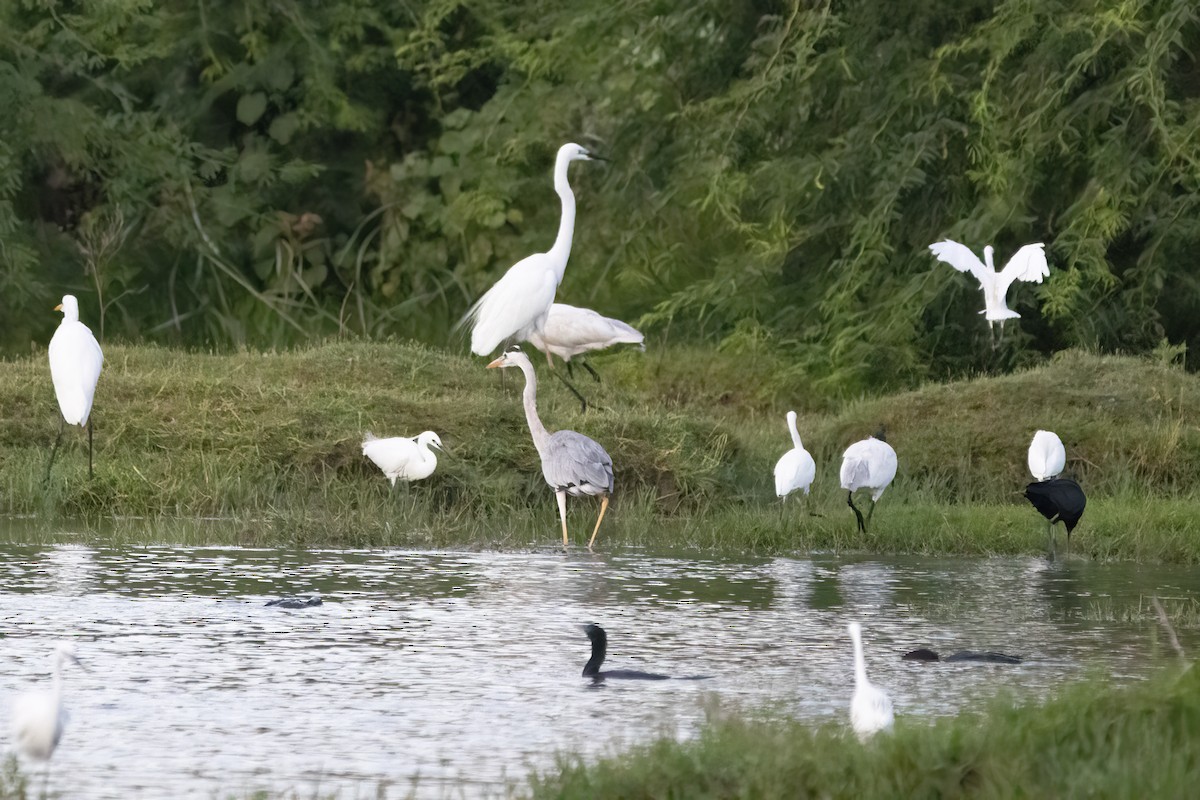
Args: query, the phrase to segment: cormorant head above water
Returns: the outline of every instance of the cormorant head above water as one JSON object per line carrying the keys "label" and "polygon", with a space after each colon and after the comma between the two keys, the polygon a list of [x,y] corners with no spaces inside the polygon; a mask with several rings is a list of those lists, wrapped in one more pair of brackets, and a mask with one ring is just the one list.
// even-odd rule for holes
{"label": "cormorant head above water", "polygon": [[607,642],[607,634],[598,624],[590,623],[582,626],[591,643],[591,656],[585,665],[582,675],[597,680],[602,680],[607,678],[624,679],[661,680],[669,679],[671,676],[631,670],[618,670],[600,671],[606,656]]}

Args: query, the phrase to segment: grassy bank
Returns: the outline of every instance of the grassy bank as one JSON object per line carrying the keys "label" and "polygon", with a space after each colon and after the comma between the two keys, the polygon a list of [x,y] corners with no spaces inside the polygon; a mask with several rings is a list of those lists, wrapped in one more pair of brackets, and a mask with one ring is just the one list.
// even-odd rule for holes
{"label": "grassy bank", "polygon": [[[1073,551],[1100,557],[1200,562],[1200,501],[1193,489],[1200,469],[1200,379],[1150,360],[1068,353],[1044,366],[1016,374],[929,386],[899,395],[854,401],[833,412],[808,411],[797,397],[801,433],[819,465],[811,503],[780,505],[773,496],[771,467],[790,445],[782,416],[789,406],[768,404],[754,389],[755,364],[717,354],[677,351],[616,354],[599,365],[606,379],[598,386],[580,372],[578,383],[600,406],[587,412],[544,371],[539,404],[548,427],[577,429],[603,443],[615,460],[618,496],[600,541],[612,544],[661,544],[777,550],[813,548],[932,552],[1026,552],[1043,548],[1044,528],[1019,493],[1027,481],[1024,450],[1035,427],[1056,429],[1068,447],[1068,466],[1089,492],[1089,509],[1073,540]],[[84,517],[118,535],[257,543],[519,547],[555,541],[556,511],[527,432],[514,375],[504,384],[477,359],[410,344],[345,342],[288,352],[215,355],[152,347],[109,345],[95,407],[97,475],[87,480],[84,434],[71,428],[48,484],[42,480],[58,420],[44,352],[0,364],[0,512],[51,521]],[[858,536],[836,479],[842,449],[883,425],[900,456],[900,469],[867,537]],[[425,428],[438,431],[450,451],[430,480],[393,490],[360,453],[361,434],[414,435]],[[595,503],[574,502],[570,520],[578,542],[594,519]],[[202,528],[171,523],[202,518],[224,520]]]}
{"label": "grassy bank", "polygon": [[793,721],[753,721],[713,718],[696,740],[681,743],[667,738],[589,766],[566,758],[557,770],[532,781],[535,798],[782,798],[811,797],[882,798],[911,797],[1082,797],[1127,798],[1192,796],[1200,747],[1194,733],[1200,728],[1200,672],[1193,670],[1162,675],[1142,685],[1117,689],[1103,682],[1073,685],[1046,703],[1015,706],[1004,699],[994,700],[984,714],[941,719],[931,723],[899,717],[894,734],[880,736],[862,747],[841,721],[814,727]]}

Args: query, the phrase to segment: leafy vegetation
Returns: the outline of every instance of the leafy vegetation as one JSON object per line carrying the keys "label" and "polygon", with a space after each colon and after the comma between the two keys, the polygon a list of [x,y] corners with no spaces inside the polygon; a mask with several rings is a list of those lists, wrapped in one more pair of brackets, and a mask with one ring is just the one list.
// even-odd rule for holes
{"label": "leafy vegetation", "polygon": [[[928,0],[898,8],[872,1],[805,4],[792,0],[690,3],[462,0],[278,2],[269,6],[128,2],[79,5],[18,0],[0,8],[0,131],[0,348],[14,354],[50,337],[53,301],[67,289],[81,295],[85,315],[104,336],[222,347],[279,345],[341,334],[408,337],[443,346],[462,311],[515,259],[548,246],[559,210],[548,180],[554,148],[574,139],[614,156],[613,163],[574,168],[580,227],[561,297],[643,325],[655,338],[760,360],[774,392],[831,400],[1030,363],[1067,346],[1146,353],[1166,340],[1196,349],[1197,282],[1189,260],[1200,240],[1200,23],[1191,0],[1126,3]],[[1013,306],[1021,312],[992,350],[971,281],[934,262],[924,247],[945,236],[997,247],[1001,259],[1025,241],[1046,240],[1053,272],[1045,285],[1017,287]]]}

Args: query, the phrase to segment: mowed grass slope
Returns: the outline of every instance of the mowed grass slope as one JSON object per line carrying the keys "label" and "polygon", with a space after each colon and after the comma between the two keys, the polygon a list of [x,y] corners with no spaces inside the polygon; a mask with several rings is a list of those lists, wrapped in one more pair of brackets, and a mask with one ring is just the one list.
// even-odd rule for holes
{"label": "mowed grass slope", "polygon": [[[541,380],[539,406],[548,429],[577,429],[603,444],[616,462],[617,498],[599,541],[764,549],[835,548],[935,552],[1022,552],[1044,546],[1044,529],[1023,498],[1026,447],[1036,427],[1055,429],[1068,447],[1068,468],[1089,492],[1089,508],[1072,544],[1091,556],[1200,561],[1200,508],[1194,488],[1200,464],[1200,379],[1179,369],[1142,359],[1067,352],[1044,366],[1014,374],[937,384],[885,397],[855,400],[830,413],[807,410],[803,399],[771,405],[752,389],[756,366],[725,355],[670,351],[616,353],[599,365],[605,381],[597,385],[579,370],[575,381],[596,403],[586,414],[535,357]],[[53,518],[229,518],[237,541],[307,544],[409,544],[515,546],[554,541],[557,514],[523,418],[520,375],[484,370],[485,360],[406,343],[339,342],[285,352],[210,354],[147,346],[108,345],[95,407],[96,477],[86,479],[85,433],[70,428],[48,484],[42,479],[59,420],[44,353],[0,363],[0,512]],[[836,477],[843,448],[883,426],[901,464],[866,538],[857,534]],[[430,480],[394,489],[361,454],[361,434],[414,435],[425,429],[437,430],[449,450]],[[800,433],[819,466],[811,500],[780,504],[774,497],[771,472],[776,459],[791,446],[783,417],[789,406],[800,412]],[[573,500],[570,523],[578,541],[591,527],[598,504]]]}

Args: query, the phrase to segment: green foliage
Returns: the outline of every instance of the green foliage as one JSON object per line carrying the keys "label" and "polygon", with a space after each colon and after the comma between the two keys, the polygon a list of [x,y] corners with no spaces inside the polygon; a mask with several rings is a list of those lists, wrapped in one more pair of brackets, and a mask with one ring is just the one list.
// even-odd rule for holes
{"label": "green foliage", "polygon": [[[561,297],[638,323],[664,337],[719,345],[727,354],[776,354],[765,380],[773,389],[831,400],[978,370],[1007,370],[1069,345],[1147,353],[1165,339],[1196,348],[1200,286],[1189,261],[1200,239],[1200,21],[1190,0],[1119,3],[924,0],[899,9],[877,3],[721,2],[430,0],[401,4],[365,0],[183,5],[130,1],[104,4],[12,3],[0,10],[0,101],[13,112],[0,121],[0,346],[15,352],[49,337],[51,301],[67,289],[84,294],[85,316],[117,334],[193,343],[270,345],[338,334],[401,335],[444,345],[463,310],[515,260],[550,245],[560,210],[549,181],[553,152],[572,139],[611,155],[614,162],[573,166],[580,225]],[[992,348],[972,281],[933,261],[925,246],[945,236],[997,247],[1001,260],[1026,241],[1045,240],[1053,272],[1041,287],[1018,283],[1010,302],[1021,314]]]}

